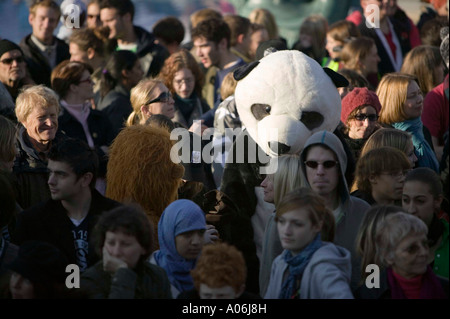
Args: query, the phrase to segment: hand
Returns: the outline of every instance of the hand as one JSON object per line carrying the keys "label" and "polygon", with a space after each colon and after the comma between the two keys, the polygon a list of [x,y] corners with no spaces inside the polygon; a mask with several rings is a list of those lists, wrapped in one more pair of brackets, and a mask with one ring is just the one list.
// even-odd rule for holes
{"label": "hand", "polygon": [[102,250],[103,252],[103,269],[107,272],[111,274],[115,274],[116,271],[121,268],[128,268],[128,265],[122,260],[118,258],[111,256],[108,252],[105,246],[104,246]]}
{"label": "hand", "polygon": [[205,129],[206,130],[208,127],[202,123],[204,123],[204,120],[199,120],[201,121],[194,121],[190,128],[189,129],[190,132],[194,133],[198,133],[200,130],[200,136],[202,136]]}
{"label": "hand", "polygon": [[204,234],[204,244],[208,244],[213,243],[219,239],[219,233],[217,229],[216,229],[214,225],[208,225],[208,223],[206,226],[206,230]]}

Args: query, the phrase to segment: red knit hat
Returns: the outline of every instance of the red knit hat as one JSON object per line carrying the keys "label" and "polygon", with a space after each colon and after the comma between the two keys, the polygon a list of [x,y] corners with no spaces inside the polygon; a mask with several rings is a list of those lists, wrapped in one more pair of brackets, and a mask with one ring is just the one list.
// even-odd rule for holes
{"label": "red knit hat", "polygon": [[360,106],[367,105],[372,106],[376,111],[377,116],[381,109],[381,105],[378,97],[375,92],[371,91],[365,87],[360,87],[355,88],[343,98],[341,102],[342,106],[341,115],[341,121],[345,124],[351,112]]}

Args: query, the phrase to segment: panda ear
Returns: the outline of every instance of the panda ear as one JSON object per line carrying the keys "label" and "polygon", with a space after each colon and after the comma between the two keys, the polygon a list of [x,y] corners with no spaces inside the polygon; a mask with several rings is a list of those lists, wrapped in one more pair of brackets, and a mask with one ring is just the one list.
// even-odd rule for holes
{"label": "panda ear", "polygon": [[233,72],[233,76],[236,81],[238,81],[242,79],[248,75],[259,63],[259,61],[254,61],[239,67]]}
{"label": "panda ear", "polygon": [[349,82],[345,77],[329,68],[325,67],[323,68],[325,72],[331,79],[337,88],[342,87],[347,87],[349,84]]}

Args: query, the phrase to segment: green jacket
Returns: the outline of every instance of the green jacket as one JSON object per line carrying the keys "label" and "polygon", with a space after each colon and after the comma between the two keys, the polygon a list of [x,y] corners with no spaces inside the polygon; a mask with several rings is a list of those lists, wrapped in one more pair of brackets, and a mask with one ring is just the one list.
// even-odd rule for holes
{"label": "green jacket", "polygon": [[438,248],[436,249],[434,263],[432,268],[435,274],[448,279],[449,277],[449,225],[447,221],[443,219],[438,220],[444,225],[444,231],[441,242]]}

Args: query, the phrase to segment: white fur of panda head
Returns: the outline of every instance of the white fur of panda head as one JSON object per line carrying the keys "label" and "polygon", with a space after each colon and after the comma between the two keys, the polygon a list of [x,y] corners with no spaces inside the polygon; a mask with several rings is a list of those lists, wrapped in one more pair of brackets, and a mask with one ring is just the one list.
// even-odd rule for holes
{"label": "white fur of panda head", "polygon": [[[329,69],[324,69],[315,61],[299,51],[295,50],[284,50],[269,54],[260,60],[235,71],[234,76],[238,82],[235,92],[236,105],[241,121],[251,137],[255,140],[265,153],[272,157],[287,153],[296,154],[300,153],[307,139],[314,133],[321,130],[334,131],[340,121],[341,105],[341,99],[336,86],[348,86],[348,81],[340,75]],[[278,131],[278,139],[271,133]]]}

